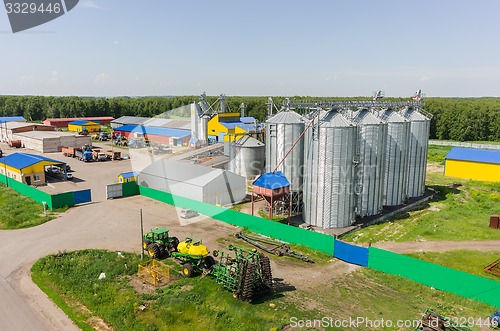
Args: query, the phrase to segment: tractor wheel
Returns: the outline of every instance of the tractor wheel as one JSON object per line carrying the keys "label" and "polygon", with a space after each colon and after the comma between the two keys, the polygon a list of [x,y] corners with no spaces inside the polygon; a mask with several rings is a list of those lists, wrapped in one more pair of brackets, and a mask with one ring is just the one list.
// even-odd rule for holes
{"label": "tractor wheel", "polygon": [[243,290],[241,296],[245,299],[249,301],[251,300],[254,294],[254,282],[255,268],[255,264],[251,263],[248,263],[247,269],[245,275],[243,285]]}
{"label": "tractor wheel", "polygon": [[160,246],[159,244],[160,256],[162,257],[166,255],[167,255],[168,258],[170,256],[169,252],[166,251],[166,247],[165,246],[161,244]]}
{"label": "tractor wheel", "polygon": [[143,242],[143,248],[146,249],[147,249],[148,245],[152,242],[148,239],[144,239]]}
{"label": "tractor wheel", "polygon": [[194,272],[194,268],[193,268],[192,264],[188,263],[186,263],[182,265],[182,272],[183,276],[187,277],[191,277],[192,276]]}
{"label": "tractor wheel", "polygon": [[160,258],[160,248],[158,244],[156,243],[150,243],[147,248],[149,256],[156,259]]}
{"label": "tractor wheel", "polygon": [[217,263],[213,257],[211,256],[206,256],[204,260],[204,264],[206,269],[211,270],[213,266]]}
{"label": "tractor wheel", "polygon": [[177,237],[171,237],[170,243],[168,245],[168,250],[171,252],[177,252],[178,250],[177,248],[179,244],[179,241]]}
{"label": "tractor wheel", "polygon": [[272,287],[272,281],[273,281],[271,268],[269,256],[268,258],[265,254],[260,254],[260,264],[262,277],[262,281],[264,285],[270,288]]}

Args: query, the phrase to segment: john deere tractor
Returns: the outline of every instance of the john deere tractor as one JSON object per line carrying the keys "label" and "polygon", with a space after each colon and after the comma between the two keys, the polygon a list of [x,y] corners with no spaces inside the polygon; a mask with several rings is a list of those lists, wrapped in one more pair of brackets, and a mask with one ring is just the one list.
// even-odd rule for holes
{"label": "john deere tractor", "polygon": [[234,294],[234,296],[249,301],[270,291],[272,287],[272,273],[269,258],[263,254],[259,254],[254,251],[249,250],[230,245],[228,249],[234,253],[234,257],[222,251],[213,251],[214,256],[219,256],[219,261],[211,269],[210,274],[215,277],[217,282],[225,288]]}
{"label": "john deere tractor", "polygon": [[176,258],[178,260],[182,263],[182,274],[187,277],[191,277],[195,273],[201,273],[208,274],[215,263],[214,257],[209,256],[209,252],[206,246],[203,245],[201,241],[195,241],[191,238],[186,238],[186,240],[179,243],[177,252],[172,253],[172,257]]}
{"label": "john deere tractor", "polygon": [[159,259],[159,258],[171,256],[172,253],[177,251],[177,247],[179,244],[179,240],[175,237],[170,237],[168,229],[159,227],[155,229],[144,235],[143,240],[143,248],[146,249],[150,257]]}

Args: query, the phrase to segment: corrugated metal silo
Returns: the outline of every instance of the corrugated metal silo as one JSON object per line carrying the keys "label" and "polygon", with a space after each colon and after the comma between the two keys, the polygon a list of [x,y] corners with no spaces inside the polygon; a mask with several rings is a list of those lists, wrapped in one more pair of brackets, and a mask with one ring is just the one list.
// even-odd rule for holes
{"label": "corrugated metal silo", "polygon": [[354,212],[355,204],[353,188],[354,180],[354,157],[356,138],[356,126],[336,110],[329,112],[322,112],[315,122],[305,133],[305,152],[303,214],[303,220],[307,223],[324,228],[339,228],[348,226],[353,223],[355,216]]}
{"label": "corrugated metal silo", "polygon": [[356,162],[358,163],[356,169],[356,180],[355,191],[357,198],[356,214],[362,217],[376,215],[382,211],[383,203],[384,182],[385,172],[385,153],[387,134],[387,124],[366,109],[357,111],[353,115],[353,120],[358,126],[358,135],[356,145]]}
{"label": "corrugated metal silo", "polygon": [[423,195],[425,191],[426,168],[430,126],[430,119],[422,113],[415,109],[407,107],[401,111],[401,115],[411,122],[409,149],[408,152],[408,170],[407,193],[408,198],[418,197]]}
{"label": "corrugated metal silo", "polygon": [[[304,119],[298,113],[291,111],[282,111],[266,121],[266,171],[271,173],[283,159],[286,154],[304,131],[305,123]],[[304,139],[302,137],[277,169],[282,172],[290,183],[292,213],[301,211],[303,179],[304,151]]]}
{"label": "corrugated metal silo", "polygon": [[408,173],[408,155],[410,131],[410,122],[402,117],[395,111],[391,109],[387,109],[378,113],[379,117],[387,123],[386,159],[385,166],[384,191],[384,205],[389,206],[394,206],[402,204],[406,199],[406,192]]}
{"label": "corrugated metal silo", "polygon": [[250,136],[244,136],[231,144],[229,154],[230,154],[229,171],[248,178],[252,178],[261,174],[264,168],[265,152],[265,144]]}

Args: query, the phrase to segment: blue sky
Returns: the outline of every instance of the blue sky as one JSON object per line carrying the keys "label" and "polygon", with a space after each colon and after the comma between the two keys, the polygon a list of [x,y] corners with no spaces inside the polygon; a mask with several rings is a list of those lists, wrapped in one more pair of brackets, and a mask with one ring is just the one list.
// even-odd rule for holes
{"label": "blue sky", "polygon": [[385,0],[376,1],[344,0],[281,1],[195,0],[82,0],[74,9],[56,20],[26,31],[12,34],[5,8],[0,8],[0,94],[117,96],[122,95],[197,95],[205,90],[208,94],[280,96],[370,96],[374,90],[384,90],[387,96],[410,96],[419,88],[429,96],[500,96],[500,19],[500,1],[428,0],[417,1]]}

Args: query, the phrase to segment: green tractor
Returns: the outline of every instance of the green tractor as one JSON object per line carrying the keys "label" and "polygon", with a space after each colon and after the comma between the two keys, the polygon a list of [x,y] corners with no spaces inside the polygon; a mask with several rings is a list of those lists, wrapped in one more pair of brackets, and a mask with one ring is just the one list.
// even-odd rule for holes
{"label": "green tractor", "polygon": [[234,252],[234,256],[220,251],[213,251],[214,256],[220,256],[218,263],[212,266],[209,274],[216,278],[216,282],[234,294],[235,297],[250,301],[255,298],[271,291],[272,287],[272,273],[269,258],[263,254],[259,254],[253,250],[249,250],[230,245],[229,250]]}
{"label": "green tractor", "polygon": [[177,251],[177,248],[179,244],[179,240],[175,237],[170,237],[168,229],[160,227],[155,229],[144,235],[143,240],[143,247],[148,253],[150,257],[158,259],[164,257],[169,257],[172,253]]}

